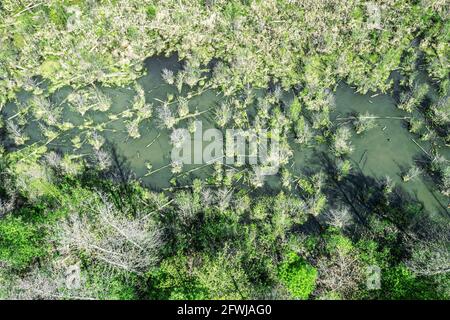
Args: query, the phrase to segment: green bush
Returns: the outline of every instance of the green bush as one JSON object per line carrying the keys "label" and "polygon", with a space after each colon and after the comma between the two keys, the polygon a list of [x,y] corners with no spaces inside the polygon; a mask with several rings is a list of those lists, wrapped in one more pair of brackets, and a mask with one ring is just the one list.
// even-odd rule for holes
{"label": "green bush", "polygon": [[288,290],[294,298],[301,299],[307,299],[314,290],[317,276],[317,270],[313,267],[304,261],[294,252],[291,252],[287,254],[285,259],[279,267],[278,276],[281,282]]}
{"label": "green bush", "polygon": [[202,287],[196,278],[189,271],[187,257],[180,254],[176,255],[176,256],[163,260],[160,267],[150,273],[148,282],[149,284],[149,294],[152,299],[187,300],[207,299],[207,289]]}
{"label": "green bush", "polygon": [[36,225],[23,221],[22,218],[10,215],[0,220],[0,261],[4,261],[13,267],[20,268],[26,267],[36,259],[46,254],[46,247],[42,240],[43,236],[42,231]]}
{"label": "green bush", "polygon": [[449,279],[440,279],[441,281],[436,282],[434,277],[422,277],[416,276],[408,269],[404,266],[400,265],[400,266],[393,267],[382,271],[381,282],[382,288],[381,299],[404,300],[419,300],[449,299],[445,295],[445,291],[439,292],[437,285],[439,282],[444,283],[448,283]]}

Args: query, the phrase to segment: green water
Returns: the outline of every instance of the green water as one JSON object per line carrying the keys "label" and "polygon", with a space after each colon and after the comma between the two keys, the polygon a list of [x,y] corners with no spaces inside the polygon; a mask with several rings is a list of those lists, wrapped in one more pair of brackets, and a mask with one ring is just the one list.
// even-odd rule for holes
{"label": "green water", "polygon": [[[354,93],[353,89],[347,86],[340,86],[336,93],[337,117],[344,117],[350,113],[355,112],[363,113],[368,112],[383,119],[377,119],[375,127],[359,135],[354,134],[352,141],[354,151],[350,156],[364,174],[380,179],[388,175],[399,186],[403,188],[414,198],[422,202],[427,210],[432,213],[447,211],[448,199],[435,190],[432,182],[424,178],[403,182],[400,174],[417,162],[417,156],[426,155],[425,151],[429,150],[429,143],[421,141],[408,131],[403,120],[394,118],[401,118],[409,115],[395,107],[394,99],[388,95],[376,94],[359,95]],[[449,160],[449,149],[444,147],[439,151]]]}
{"label": "green water", "polygon": [[[119,156],[138,179],[151,188],[159,190],[170,186],[170,181],[173,177],[170,166],[172,145],[170,144],[169,131],[158,127],[156,112],[161,103],[169,95],[179,95],[176,88],[163,82],[160,71],[165,68],[175,72],[182,67],[175,57],[170,58],[154,58],[146,60],[147,74],[137,81],[144,88],[147,102],[154,105],[152,118],[142,121],[139,128],[141,137],[137,139],[129,137],[124,120],[120,118],[114,121],[107,119],[112,114],[120,115],[124,110],[129,109],[135,92],[132,88],[100,88],[112,101],[112,106],[107,112],[89,111],[83,116],[74,110],[65,102],[67,95],[71,92],[71,88],[64,88],[51,95],[52,103],[63,106],[61,120],[75,124],[75,128],[48,144],[49,148],[58,150],[64,153],[79,154],[89,157],[93,149],[87,144],[76,150],[71,146],[71,139],[76,135],[84,136],[78,128],[89,119],[95,124],[106,123],[105,130],[98,133],[104,137],[110,146],[114,147]],[[448,200],[435,189],[432,183],[424,178],[404,183],[401,178],[401,172],[413,164],[416,156],[424,153],[417,143],[426,151],[429,146],[409,133],[401,119],[377,119],[375,127],[359,135],[355,133],[352,139],[354,150],[351,156],[354,165],[366,175],[379,179],[389,175],[399,187],[403,188],[414,198],[424,203],[425,209],[432,214],[447,212]],[[338,119],[348,117],[350,112],[366,113],[382,117],[404,117],[408,115],[396,108],[392,97],[385,95],[360,95],[347,85],[340,85],[335,92],[336,107],[332,115],[332,120],[339,124],[346,122]],[[191,113],[213,109],[195,118],[202,121],[204,129],[215,127],[214,110],[223,98],[217,91],[208,90],[195,97],[196,89],[189,91],[185,85],[181,94],[186,96],[190,91],[194,96],[189,102],[189,108]],[[291,146],[294,152],[290,165],[293,175],[297,175],[309,168],[317,168],[319,164],[314,157],[314,148],[300,147],[292,141]],[[30,138],[28,144],[45,142],[37,121],[29,117],[23,129]],[[185,182],[197,177],[205,179],[214,172],[212,166],[184,165],[184,172],[198,168],[185,177]],[[3,111],[4,118],[12,118],[17,111],[15,104],[11,103]],[[270,177],[266,183],[267,188],[278,189],[280,185],[278,177]],[[152,170],[165,167],[149,176],[144,176],[148,171],[146,167],[147,162],[152,164]],[[19,94],[19,99],[23,102],[30,98],[30,93]],[[187,127],[187,121],[183,119],[176,127]],[[449,153],[447,148],[441,151],[448,160]],[[285,93],[285,99],[289,101],[291,95]]]}

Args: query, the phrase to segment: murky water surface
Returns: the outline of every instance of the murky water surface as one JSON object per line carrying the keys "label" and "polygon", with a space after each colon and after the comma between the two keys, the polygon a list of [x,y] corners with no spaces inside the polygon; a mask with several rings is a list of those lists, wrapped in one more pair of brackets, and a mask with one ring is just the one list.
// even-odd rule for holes
{"label": "murky water surface", "polygon": [[[71,88],[64,88],[52,95],[51,101],[62,106],[62,121],[73,123],[75,127],[50,143],[48,147],[64,152],[86,155],[92,154],[92,147],[86,143],[76,150],[71,141],[75,136],[79,136],[81,141],[86,140],[88,128],[80,131],[79,127],[88,120],[92,120],[91,127],[101,123],[106,123],[104,131],[98,131],[126,162],[127,166],[150,188],[157,189],[169,187],[173,175],[170,167],[172,146],[170,142],[169,131],[158,126],[156,118],[156,110],[169,95],[178,96],[178,92],[175,86],[168,85],[161,79],[161,70],[165,68],[175,72],[182,67],[175,57],[148,59],[146,63],[148,73],[137,81],[144,88],[147,102],[152,103],[154,108],[152,117],[140,124],[139,130],[141,137],[137,139],[130,138],[126,129],[126,119],[120,117],[124,110],[129,109],[135,93],[134,88],[101,88],[102,92],[112,99],[112,106],[107,112],[87,111],[83,116],[65,103],[67,95],[71,92]],[[408,132],[400,118],[408,115],[396,108],[392,97],[385,95],[359,95],[349,86],[341,85],[335,92],[336,108],[331,117],[340,124],[351,112],[368,113],[382,118],[376,120],[376,126],[368,131],[353,137],[352,142],[354,149],[351,158],[356,166],[365,174],[377,178],[382,178],[388,175],[400,186],[418,200],[424,203],[425,207],[431,214],[445,211],[449,201],[433,188],[433,184],[423,178],[405,183],[401,180],[401,172],[413,164],[417,156],[427,150],[428,146],[425,142],[420,141]],[[200,95],[194,96],[188,104],[191,113],[213,109],[195,118],[202,121],[204,129],[215,127],[214,110],[224,97],[213,90],[207,90]],[[312,148],[303,148],[292,142],[294,153],[290,166],[295,176],[307,167],[317,167]],[[41,132],[38,121],[28,121],[23,129],[30,138],[27,144],[46,141]],[[213,173],[212,166],[184,165],[184,172],[196,169],[189,174],[189,179],[196,177],[205,178]],[[4,118],[11,118],[18,110],[11,102],[3,111]],[[280,183],[278,177],[271,177],[267,182],[267,188],[279,188]],[[152,164],[152,170],[163,168],[146,177],[148,163]],[[31,96],[27,93],[19,96],[24,102]],[[449,159],[449,150],[443,147],[442,153]],[[187,127],[187,121],[183,120],[176,127]],[[118,120],[110,120],[113,114],[119,115]],[[189,88],[184,88],[182,94],[186,96]],[[291,99],[287,93],[285,99]]]}

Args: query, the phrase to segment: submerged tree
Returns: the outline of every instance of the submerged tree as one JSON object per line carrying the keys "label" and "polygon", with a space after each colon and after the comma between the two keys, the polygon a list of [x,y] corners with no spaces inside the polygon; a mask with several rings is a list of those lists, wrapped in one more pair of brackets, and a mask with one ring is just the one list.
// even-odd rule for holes
{"label": "submerged tree", "polygon": [[128,122],[126,126],[127,131],[129,136],[130,137],[134,139],[138,139],[142,136],[141,135],[139,131],[139,119],[133,119],[133,120]]}
{"label": "submerged tree", "polygon": [[178,115],[181,119],[182,118],[189,114],[189,106],[188,104],[189,102],[187,98],[181,96],[179,97],[178,98]]}
{"label": "submerged tree", "polygon": [[170,136],[170,141],[172,145],[176,148],[181,148],[186,140],[186,139],[190,138],[186,135],[186,130],[181,128],[179,128],[173,130]]}
{"label": "submerged tree", "polygon": [[337,159],[336,172],[336,178],[339,182],[340,181],[347,176],[348,176],[351,170],[351,162],[348,160]]}
{"label": "submerged tree", "polygon": [[9,135],[16,145],[23,145],[30,138],[25,134],[24,134],[19,126],[11,120],[7,120],[6,123],[6,129]]}
{"label": "submerged tree", "polygon": [[385,176],[382,183],[383,189],[383,193],[384,191],[385,196],[389,196],[394,191],[395,183],[390,176]]}
{"label": "submerged tree", "polygon": [[171,129],[177,122],[176,118],[174,117],[172,112],[167,104],[163,104],[158,111],[158,116],[160,125],[164,128]]}
{"label": "submerged tree", "polygon": [[300,116],[298,120],[295,122],[294,127],[294,131],[296,136],[295,141],[300,144],[308,144],[308,142],[312,139],[314,135],[312,130],[307,122],[304,118],[304,117]]}
{"label": "submerged tree", "polygon": [[183,164],[181,160],[176,160],[171,162],[171,171],[174,175],[175,174],[182,172],[183,168]]}
{"label": "submerged tree", "polygon": [[351,132],[349,128],[344,126],[345,127],[339,127],[336,131],[335,135],[334,136],[334,143],[333,148],[336,156],[340,156],[350,154],[353,150],[353,146],[352,148],[350,140],[351,136]]}
{"label": "submerged tree", "polygon": [[167,84],[172,85],[174,84],[175,80],[175,79],[173,71],[169,70],[165,68],[163,68],[161,74],[162,78]]}
{"label": "submerged tree", "polygon": [[222,128],[224,128],[230,120],[232,117],[232,110],[230,105],[228,101],[226,101],[221,103],[219,108],[216,112],[216,121],[218,125]]}
{"label": "submerged tree", "polygon": [[374,127],[375,125],[375,121],[374,116],[367,112],[366,113],[358,115],[355,120],[354,123],[355,128],[357,134],[360,134]]}
{"label": "submerged tree", "polygon": [[90,133],[90,136],[88,140],[89,142],[92,146],[94,150],[100,150],[100,148],[104,145],[105,141],[105,138],[97,133],[97,131],[92,131],[94,132]]}
{"label": "submerged tree", "polygon": [[422,173],[422,170],[418,167],[414,165],[407,171],[407,172],[402,175],[402,178],[404,182],[406,182],[417,179]]}
{"label": "submerged tree", "polygon": [[107,151],[101,150],[94,150],[94,162],[97,167],[101,170],[105,170],[111,167],[112,163],[112,161],[110,156]]}
{"label": "submerged tree", "polygon": [[57,125],[60,120],[62,109],[51,104],[49,99],[42,96],[33,96],[31,103],[33,114],[35,115],[36,119],[44,121],[48,125],[53,126]]}

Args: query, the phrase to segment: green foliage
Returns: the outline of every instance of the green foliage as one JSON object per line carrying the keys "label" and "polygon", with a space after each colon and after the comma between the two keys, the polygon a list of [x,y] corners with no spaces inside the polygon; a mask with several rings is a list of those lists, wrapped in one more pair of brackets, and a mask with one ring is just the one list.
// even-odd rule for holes
{"label": "green foliage", "polygon": [[48,7],[48,15],[51,22],[56,25],[60,27],[64,27],[66,26],[67,16],[64,8],[62,4],[55,3],[52,7]]}
{"label": "green foliage", "polygon": [[18,216],[8,215],[8,216],[0,220],[0,261],[3,261],[15,268],[24,268],[28,266],[37,259],[44,256],[48,252],[49,244],[44,241],[44,234],[42,228],[38,225],[25,221],[20,215]]}
{"label": "green foliage", "polygon": [[133,300],[140,299],[137,290],[139,284],[139,279],[135,276],[132,275],[116,274],[111,277],[105,277],[105,270],[103,270],[94,266],[90,266],[88,271],[83,272],[83,274],[87,279],[84,285],[87,292],[93,292],[96,299],[107,300]]}
{"label": "green foliage", "polygon": [[356,243],[359,253],[359,257],[363,263],[370,266],[375,265],[381,268],[386,268],[392,263],[391,258],[389,247],[380,248],[380,245],[376,242],[372,240],[361,240]]}
{"label": "green foliage", "polygon": [[246,14],[247,8],[238,0],[233,0],[228,2],[224,9],[224,15],[231,19],[234,19],[240,16],[245,16]]}
{"label": "green foliage", "polygon": [[192,300],[203,299],[207,299],[208,295],[208,288],[203,287],[200,282],[195,276],[192,269],[192,260],[185,256],[180,254],[165,259],[158,268],[149,274],[149,298],[156,299],[184,300],[187,299]]}
{"label": "green foliage", "polygon": [[344,253],[344,254],[349,253],[354,249],[354,246],[351,240],[351,239],[340,233],[336,230],[332,228],[331,227],[325,235],[326,243],[326,248],[328,252],[332,253],[337,251],[338,250]]}
{"label": "green foliage", "polygon": [[302,109],[299,99],[296,97],[294,97],[294,99],[290,106],[289,111],[290,118],[292,122],[296,122],[299,119]]}
{"label": "green foliage", "polygon": [[311,294],[314,290],[317,276],[317,270],[304,261],[294,252],[289,252],[279,267],[278,272],[278,276],[281,282],[288,290],[294,298],[301,299],[308,299]]}
{"label": "green foliage", "polygon": [[[448,63],[445,64],[449,49],[447,38],[449,25],[445,17],[445,2],[436,3],[432,8],[421,2],[413,4],[398,2],[383,7],[383,23],[382,29],[374,29],[369,22],[370,15],[364,1],[355,3],[339,2],[333,10],[325,6],[315,6],[308,1],[297,4],[286,1],[212,1],[205,6],[205,1],[192,1],[179,5],[178,1],[157,2],[132,0],[91,2],[51,0],[25,11],[21,4],[8,4],[1,14],[0,33],[14,36],[14,45],[1,45],[0,57],[6,57],[5,72],[24,78],[42,73],[39,66],[44,61],[43,69],[56,87],[73,83],[80,87],[97,80],[112,84],[125,84],[136,78],[143,70],[133,67],[149,55],[166,54],[177,50],[181,59],[188,58],[206,64],[214,58],[229,63],[222,77],[217,77],[217,87],[230,86],[227,90],[234,91],[242,88],[249,83],[261,87],[266,86],[273,76],[285,88],[302,83],[313,90],[333,87],[339,80],[336,75],[359,87],[360,92],[386,90],[393,84],[388,80],[391,72],[403,66],[402,56],[411,48],[411,40],[421,36],[420,49],[424,54],[428,73],[443,82],[448,76]],[[131,54],[117,53],[114,43],[135,45],[137,40],[142,50],[135,50]],[[81,20],[70,33],[65,29],[70,17]],[[36,53],[29,50],[13,50],[17,47],[21,48],[28,43],[36,44]],[[0,83],[0,92],[9,91],[7,84]],[[82,13],[78,18],[70,8],[76,8]],[[215,15],[220,24],[207,20]],[[77,43],[78,50],[71,50],[72,43]],[[107,35],[109,41],[98,41]],[[18,66],[12,61],[21,61]],[[125,6],[127,15],[122,14]],[[212,40],[216,45],[210,46]]]}
{"label": "green foliage", "polygon": [[149,274],[150,292],[150,297],[158,299],[173,299],[177,300],[192,299],[242,299],[249,298],[250,293],[248,280],[243,269],[238,265],[239,261],[231,257],[220,254],[214,258],[207,255],[189,257],[180,254],[164,260],[161,264],[159,268]]}
{"label": "green foliage", "polygon": [[227,299],[231,300],[240,299],[247,299],[251,298],[251,287],[245,271],[240,264],[239,255],[233,256],[230,254],[221,253],[213,257],[205,256],[203,257],[204,261],[202,266],[196,273],[202,287],[208,288],[208,299],[221,300]]}
{"label": "green foliage", "polygon": [[[382,293],[379,295],[385,299],[399,300],[416,300],[418,299],[423,300],[448,299],[448,293],[446,297],[445,291],[440,293],[439,290],[438,283],[434,281],[433,277],[420,277],[416,276],[404,266],[400,265],[382,271],[381,283],[382,289],[381,287]],[[448,276],[441,280],[443,284],[448,280]]]}
{"label": "green foliage", "polygon": [[51,79],[56,72],[61,68],[60,64],[56,58],[50,57],[42,63],[40,67],[39,66],[40,74],[47,79]]}
{"label": "green foliage", "polygon": [[146,10],[146,15],[147,13],[148,18],[153,19],[156,15],[156,7],[152,5],[149,5]]}
{"label": "green foliage", "polygon": [[301,178],[301,179],[298,180],[298,183],[299,187],[309,195],[313,195],[315,191],[312,183],[306,179]]}

